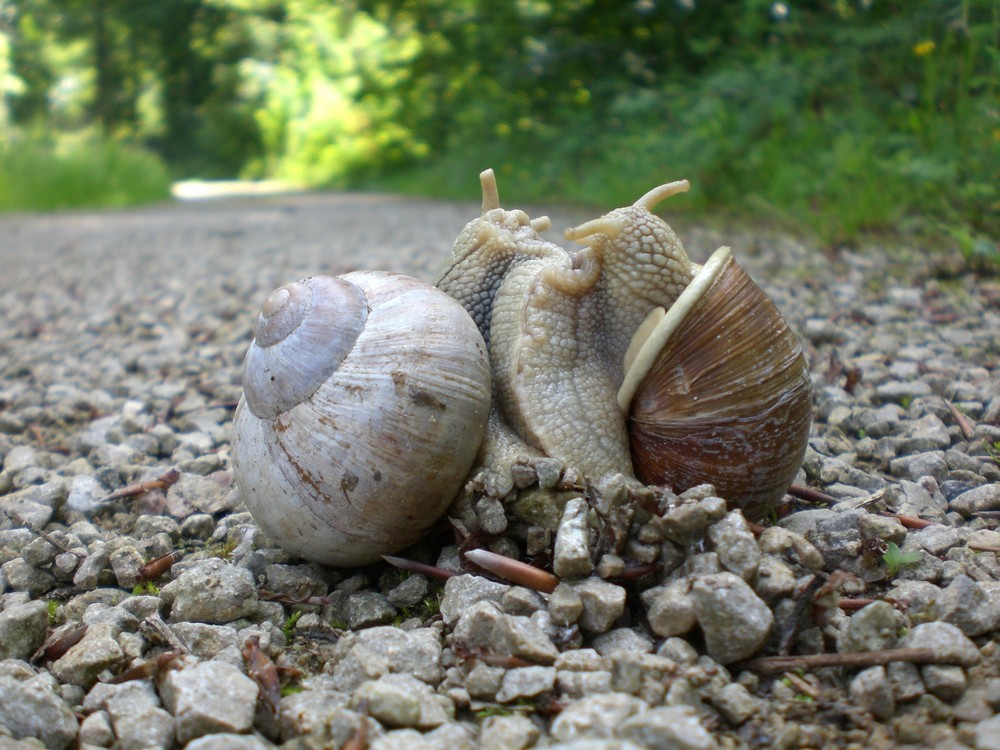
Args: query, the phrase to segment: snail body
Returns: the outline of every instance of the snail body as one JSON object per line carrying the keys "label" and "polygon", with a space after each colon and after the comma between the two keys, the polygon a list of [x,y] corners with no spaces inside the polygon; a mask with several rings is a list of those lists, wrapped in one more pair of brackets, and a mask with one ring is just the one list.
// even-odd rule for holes
{"label": "snail body", "polygon": [[393,273],[351,273],[339,278],[315,277],[277,289],[264,304],[244,366],[244,394],[234,419],[232,449],[234,475],[249,510],[265,532],[288,551],[303,558],[334,565],[359,565],[418,541],[443,512],[462,485],[483,439],[490,402],[490,376],[484,341],[472,321],[455,301],[425,283]]}
{"label": "snail body", "polygon": [[[807,363],[796,338],[774,305],[722,247],[702,266],[690,260],[672,229],[651,211],[660,200],[689,188],[685,180],[652,189],[633,204],[565,232],[584,247],[571,252],[540,237],[549,220],[501,208],[493,173],[482,173],[483,211],[463,229],[434,288],[391,274],[350,274],[338,280],[316,278],[298,283],[323,292],[311,309],[325,317],[316,325],[292,304],[304,291],[294,284],[276,291],[265,302],[244,370],[245,395],[233,425],[233,469],[246,503],[261,527],[287,550],[308,559],[344,566],[367,562],[416,541],[456,497],[468,507],[484,496],[504,501],[515,497],[514,466],[554,459],[602,493],[604,487],[625,487],[617,503],[653,484],[680,491],[705,482],[751,517],[763,515],[780,500],[802,462],[809,430],[811,403]],[[271,321],[285,320],[285,338],[272,331]]]}

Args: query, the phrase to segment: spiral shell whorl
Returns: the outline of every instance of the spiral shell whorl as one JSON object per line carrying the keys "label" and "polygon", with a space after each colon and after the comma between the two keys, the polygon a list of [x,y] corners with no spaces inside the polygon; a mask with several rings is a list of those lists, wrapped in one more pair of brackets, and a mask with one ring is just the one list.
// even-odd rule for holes
{"label": "spiral shell whorl", "polygon": [[263,305],[255,326],[255,339],[246,356],[243,385],[249,408],[259,418],[273,418],[309,398],[341,363],[353,347],[367,320],[368,308],[363,292],[354,284],[339,278],[316,276],[283,286],[270,294]]}

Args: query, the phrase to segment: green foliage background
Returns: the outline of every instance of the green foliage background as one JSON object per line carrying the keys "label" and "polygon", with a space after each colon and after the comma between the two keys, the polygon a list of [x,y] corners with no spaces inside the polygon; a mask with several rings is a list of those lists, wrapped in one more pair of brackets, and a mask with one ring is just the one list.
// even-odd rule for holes
{"label": "green foliage background", "polygon": [[[47,169],[57,173],[65,144],[133,144],[156,154],[176,177],[280,178],[315,187],[379,186],[436,196],[472,198],[480,168],[496,167],[504,193],[522,200],[571,200],[607,206],[630,202],[652,185],[684,176],[693,181],[686,208],[763,216],[816,235],[827,244],[850,242],[866,231],[914,232],[956,248],[967,258],[996,255],[1000,223],[1000,4],[992,0],[433,0],[0,0],[0,136],[0,207],[23,206],[32,194],[17,183],[16,153],[51,155]],[[11,202],[14,191],[28,199]]]}

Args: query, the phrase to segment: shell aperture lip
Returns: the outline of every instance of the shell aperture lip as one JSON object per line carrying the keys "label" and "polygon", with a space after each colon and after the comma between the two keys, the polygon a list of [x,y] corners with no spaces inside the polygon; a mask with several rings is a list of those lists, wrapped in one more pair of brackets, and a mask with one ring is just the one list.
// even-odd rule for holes
{"label": "shell aperture lip", "polygon": [[619,405],[623,413],[627,414],[633,398],[641,383],[652,368],[660,351],[694,305],[701,299],[705,292],[714,282],[726,264],[733,257],[730,248],[722,247],[715,251],[696,276],[663,316],[655,316],[656,324],[653,330],[642,330],[645,337],[637,351],[625,354],[628,361],[623,382],[619,388],[617,396]]}

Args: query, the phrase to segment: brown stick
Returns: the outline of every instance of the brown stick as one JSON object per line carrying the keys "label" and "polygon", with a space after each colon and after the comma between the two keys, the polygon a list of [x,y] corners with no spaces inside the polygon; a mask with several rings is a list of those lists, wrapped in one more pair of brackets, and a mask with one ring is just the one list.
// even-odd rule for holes
{"label": "brown stick", "polygon": [[154,490],[165,490],[177,482],[180,477],[180,472],[175,469],[171,469],[156,479],[130,485],[120,489],[103,498],[102,502],[125,498],[145,493]]}
{"label": "brown stick", "polygon": [[868,652],[818,654],[814,655],[760,657],[742,663],[744,668],[763,673],[771,673],[802,669],[807,670],[824,667],[855,666],[869,666],[882,665],[898,661],[910,662],[915,664],[944,663],[949,662],[937,650],[928,648],[898,648]]}
{"label": "brown stick", "polygon": [[841,599],[838,603],[838,607],[843,610],[853,612],[861,609],[878,600],[869,598],[865,598],[863,599]]}
{"label": "brown stick", "polygon": [[454,571],[450,571],[439,567],[407,559],[389,555],[383,555],[382,559],[395,567],[414,573],[423,574],[434,578],[443,580],[460,574]]}
{"label": "brown stick", "polygon": [[793,484],[787,490],[787,494],[797,498],[811,502],[829,505],[836,505],[837,499],[830,495],[819,490],[801,485]]}
{"label": "brown stick", "polygon": [[975,432],[974,428],[966,416],[959,412],[951,401],[945,401],[952,416],[958,425],[963,436],[967,440],[971,440],[975,437]]}
{"label": "brown stick", "polygon": [[176,550],[149,561],[139,568],[136,578],[137,582],[143,583],[155,580],[167,572],[174,563],[180,561],[183,557],[183,552]]}
{"label": "brown stick", "polygon": [[809,696],[815,700],[819,699],[822,693],[820,689],[797,675],[793,672],[786,672],[783,677],[796,688],[799,692]]}
{"label": "brown stick", "polygon": [[932,525],[941,525],[936,521],[932,521],[913,516],[897,513],[886,512],[881,515],[897,519],[904,527],[912,529],[922,529]]}
{"label": "brown stick", "polygon": [[966,544],[969,549],[977,551],[1000,553],[1000,546],[985,545],[981,545],[973,543]]}
{"label": "brown stick", "polygon": [[560,581],[558,577],[548,572],[519,561],[482,549],[471,549],[464,553],[466,558],[476,565],[515,584],[527,587],[543,593],[551,593]]}

